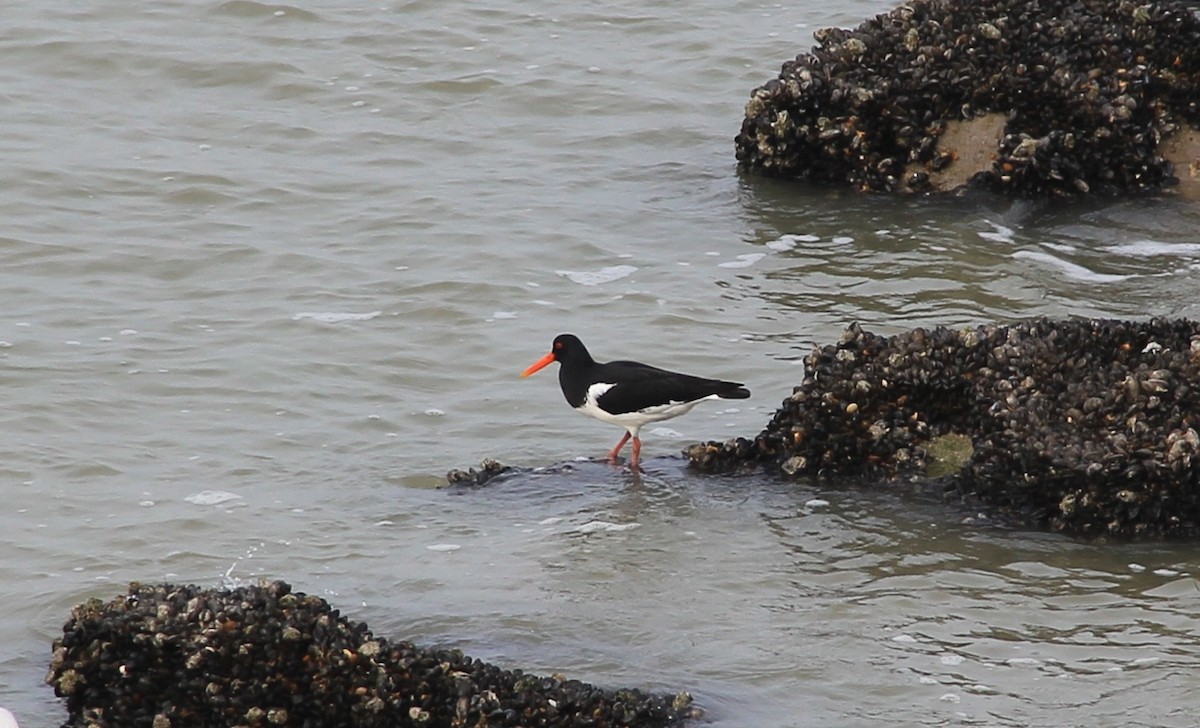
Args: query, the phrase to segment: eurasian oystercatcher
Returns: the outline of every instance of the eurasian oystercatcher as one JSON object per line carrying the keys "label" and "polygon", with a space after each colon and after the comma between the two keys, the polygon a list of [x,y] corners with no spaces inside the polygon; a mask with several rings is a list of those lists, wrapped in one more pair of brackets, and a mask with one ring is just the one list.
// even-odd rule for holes
{"label": "eurasian oystercatcher", "polygon": [[604,421],[624,427],[627,431],[608,455],[609,462],[615,462],[623,446],[633,438],[631,470],[638,471],[641,445],[639,430],[647,424],[676,417],[685,414],[701,401],[709,399],[744,399],[750,397],[750,391],[739,383],[703,378],[665,370],[633,361],[596,362],[580,340],[572,334],[561,334],[554,339],[551,351],[521,373],[521,377],[527,377],[555,361],[560,363],[559,378],[561,389],[568,403],[578,411]]}

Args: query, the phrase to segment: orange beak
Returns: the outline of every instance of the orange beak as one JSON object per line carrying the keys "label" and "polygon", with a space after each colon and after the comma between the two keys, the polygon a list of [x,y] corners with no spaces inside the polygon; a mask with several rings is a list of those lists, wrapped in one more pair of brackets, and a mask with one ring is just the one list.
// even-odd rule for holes
{"label": "orange beak", "polygon": [[555,354],[552,352],[547,354],[536,362],[523,371],[520,375],[521,378],[528,377],[556,360]]}

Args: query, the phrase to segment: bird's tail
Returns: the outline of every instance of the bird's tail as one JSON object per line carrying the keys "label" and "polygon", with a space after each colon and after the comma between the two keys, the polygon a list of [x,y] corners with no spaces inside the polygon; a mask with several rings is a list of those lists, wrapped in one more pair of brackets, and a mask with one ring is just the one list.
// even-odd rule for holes
{"label": "bird's tail", "polygon": [[718,397],[724,399],[745,399],[751,397],[751,392],[745,387],[739,384],[731,384],[731,388],[722,391],[718,393]]}

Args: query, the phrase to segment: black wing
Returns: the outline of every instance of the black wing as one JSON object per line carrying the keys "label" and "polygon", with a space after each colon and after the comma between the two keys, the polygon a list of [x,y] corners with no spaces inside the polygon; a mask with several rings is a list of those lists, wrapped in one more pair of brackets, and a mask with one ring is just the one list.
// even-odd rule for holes
{"label": "black wing", "polygon": [[671,403],[688,402],[714,395],[729,399],[742,399],[750,397],[750,392],[740,383],[705,378],[669,371],[636,362],[616,361],[598,366],[594,373],[596,382],[615,384],[597,399],[597,403],[605,410],[613,414],[622,414]]}

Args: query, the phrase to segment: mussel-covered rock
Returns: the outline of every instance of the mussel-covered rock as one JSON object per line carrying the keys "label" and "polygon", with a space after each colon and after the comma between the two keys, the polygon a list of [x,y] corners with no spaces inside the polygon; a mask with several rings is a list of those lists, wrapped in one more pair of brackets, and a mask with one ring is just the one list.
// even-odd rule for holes
{"label": "mussel-covered rock", "polygon": [[486,458],[482,461],[479,469],[471,468],[467,470],[455,469],[448,471],[446,478],[448,485],[482,485],[501,475],[511,472],[512,468],[504,465],[494,458]]}
{"label": "mussel-covered rock", "polygon": [[951,434],[969,440],[964,463],[950,476],[953,490],[1027,522],[1081,535],[1150,536],[1194,536],[1200,531],[1200,323],[1178,319],[1141,321],[1035,319],[1008,326],[984,326],[962,330],[920,328],[887,338],[850,326],[838,343],[820,347],[805,358],[806,376],[756,439],[696,445],[684,452],[696,467],[717,471],[759,463],[790,476],[835,476],[878,480],[926,473],[930,443]]}
{"label": "mussel-covered rock", "polygon": [[1182,181],[1193,184],[1200,144],[1200,20],[1185,3],[1120,0],[1070,0],[966,2],[959,0],[914,0],[851,29],[817,30],[815,48],[783,64],[779,77],[752,91],[735,145],[740,166],[748,170],[873,191],[950,189],[967,183],[1015,195],[1032,196],[1147,190]]}
{"label": "mussel-covered rock", "polygon": [[321,598],[292,592],[289,584],[277,582],[225,590],[185,586],[132,584],[127,594],[106,603],[94,599],[75,608],[56,643],[47,681],[64,700],[69,714],[68,726],[120,727],[219,726],[427,726],[431,728],[508,726],[674,726],[697,714],[687,695],[651,695],[635,689],[608,690],[557,677],[543,677],[502,669],[452,650],[431,649],[374,636],[364,624],[346,619]]}

